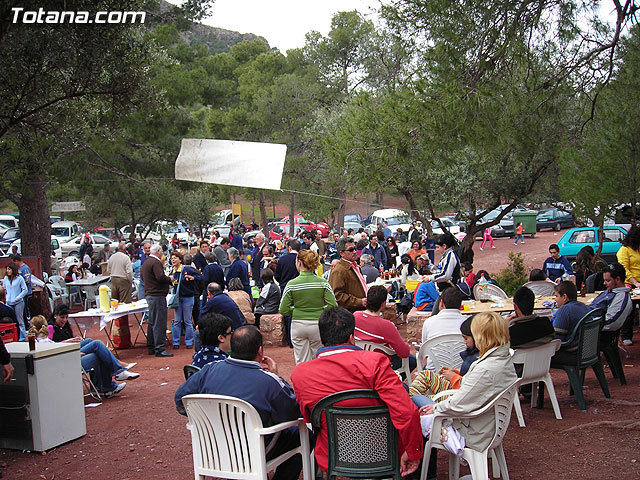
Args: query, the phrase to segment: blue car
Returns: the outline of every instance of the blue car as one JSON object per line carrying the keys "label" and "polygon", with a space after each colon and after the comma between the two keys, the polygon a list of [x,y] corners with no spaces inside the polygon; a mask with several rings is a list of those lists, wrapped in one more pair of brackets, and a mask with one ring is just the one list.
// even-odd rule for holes
{"label": "blue car", "polygon": [[536,220],[536,227],[537,231],[548,228],[556,231],[560,231],[563,228],[575,227],[575,218],[569,213],[557,208],[551,208],[539,211]]}
{"label": "blue car", "polygon": [[[591,246],[596,252],[599,246],[598,227],[580,227],[567,230],[557,243],[560,248],[560,254],[566,257],[571,261],[575,260],[577,254],[584,246]],[[616,261],[616,253],[622,245],[622,241],[627,232],[622,226],[604,226],[604,239],[601,257],[607,261]]]}

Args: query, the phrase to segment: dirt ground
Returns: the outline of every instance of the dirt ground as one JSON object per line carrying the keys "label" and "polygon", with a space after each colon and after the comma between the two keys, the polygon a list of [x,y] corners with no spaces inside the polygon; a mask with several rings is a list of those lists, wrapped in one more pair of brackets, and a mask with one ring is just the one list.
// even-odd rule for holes
{"label": "dirt ground", "polygon": [[[147,355],[146,348],[140,344],[135,348],[119,351],[123,362],[139,362],[134,370],[142,375],[129,383],[122,393],[94,408],[86,408],[87,435],[42,454],[0,449],[0,467],[4,473],[3,480],[55,480],[91,478],[95,480],[164,479],[193,479],[190,435],[185,427],[187,419],[175,411],[173,395],[183,380],[182,366],[190,363],[192,351],[181,348],[173,358],[165,359]],[[520,429],[514,414],[504,444],[510,477],[514,479],[544,479],[569,478],[592,479],[639,479],[640,473],[640,337],[636,328],[636,343],[621,353],[628,384],[623,387],[604,366],[612,398],[605,398],[592,371],[588,371],[585,382],[585,395],[588,411],[583,414],[568,393],[568,381],[564,372],[553,371],[552,375],[563,418],[556,421],[547,396],[544,409],[532,409],[523,400],[522,405],[527,426]],[[530,266],[539,268],[546,257],[548,245],[561,237],[551,232],[544,232],[516,248],[509,239],[496,239],[496,249],[485,249],[482,253],[476,243],[475,268],[494,272],[503,267],[508,251],[517,249],[524,252]],[[288,380],[294,365],[292,349],[284,347],[268,347],[265,353],[275,359],[279,366],[279,373]],[[447,458],[440,452],[438,466],[438,479],[448,478]],[[105,339],[95,328],[88,333],[92,338]],[[86,403],[94,401],[87,396]]]}

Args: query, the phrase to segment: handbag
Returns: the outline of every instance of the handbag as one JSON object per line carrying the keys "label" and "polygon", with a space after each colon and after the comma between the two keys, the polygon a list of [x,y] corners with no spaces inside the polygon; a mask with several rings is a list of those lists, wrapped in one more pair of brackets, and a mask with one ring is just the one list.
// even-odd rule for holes
{"label": "handbag", "polygon": [[175,309],[179,308],[179,291],[181,282],[184,275],[184,266],[183,269],[177,285],[176,290],[172,295],[169,300],[168,304],[168,308]]}

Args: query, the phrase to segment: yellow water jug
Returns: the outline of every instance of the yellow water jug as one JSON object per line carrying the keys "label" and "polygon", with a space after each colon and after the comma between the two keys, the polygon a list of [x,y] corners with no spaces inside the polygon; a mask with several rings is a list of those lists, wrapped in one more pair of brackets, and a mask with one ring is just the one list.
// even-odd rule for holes
{"label": "yellow water jug", "polygon": [[109,287],[105,285],[99,286],[99,302],[100,310],[105,313],[110,311],[110,302]]}

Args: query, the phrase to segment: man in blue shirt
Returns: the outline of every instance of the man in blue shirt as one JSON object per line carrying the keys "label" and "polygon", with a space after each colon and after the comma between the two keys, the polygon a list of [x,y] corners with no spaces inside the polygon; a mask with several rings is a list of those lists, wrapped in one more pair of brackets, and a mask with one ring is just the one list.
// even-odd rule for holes
{"label": "man in blue shirt", "polygon": [[[555,293],[555,298],[558,309],[553,318],[553,324],[555,332],[554,338],[558,338],[563,342],[568,339],[577,324],[590,310],[586,305],[577,300],[577,290],[575,284],[570,281],[560,281],[554,289]],[[551,365],[553,367],[560,365],[575,364],[577,360],[576,356],[578,347],[576,338],[571,344],[560,348],[552,358]]]}
{"label": "man in blue shirt", "polygon": [[550,256],[545,261],[542,269],[549,279],[557,283],[562,280],[562,276],[566,273],[573,276],[573,271],[570,262],[563,256],[559,255],[559,248],[557,244],[551,244],[549,247],[549,252]]}
{"label": "man in blue shirt", "polygon": [[[284,422],[298,419],[302,416],[292,388],[285,380],[278,376],[277,364],[269,357],[264,355],[262,334],[255,326],[244,326],[234,331],[231,337],[231,356],[222,361],[207,364],[198,372],[192,375],[175,393],[175,402],[178,412],[186,414],[182,401],[182,396],[199,393],[226,395],[244,400],[252,405],[260,415],[264,427],[268,427]],[[268,461],[300,445],[299,433],[296,426],[280,432],[275,444],[265,457]],[[302,468],[302,455],[296,454],[277,468],[273,480],[289,480],[298,478]],[[268,444],[272,437],[267,437],[264,444]]]}
{"label": "man in blue shirt", "polygon": [[380,269],[381,266],[383,270],[386,269],[387,261],[387,257],[384,248],[379,245],[377,236],[374,234],[370,236],[370,243],[361,253],[371,255],[373,261],[373,265],[376,269]]}
{"label": "man in blue shirt", "polygon": [[237,305],[227,294],[222,291],[222,287],[216,283],[210,283],[207,287],[207,300],[201,311],[202,316],[203,315],[208,312],[212,312],[222,314],[228,317],[232,320],[232,326],[234,330],[246,324],[246,320],[244,316]]}

